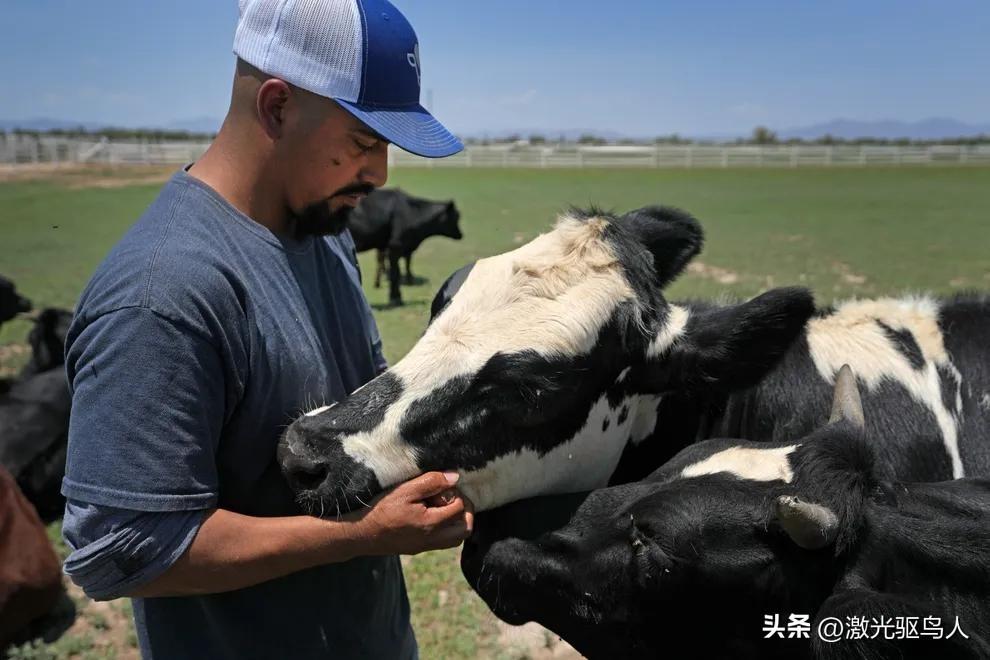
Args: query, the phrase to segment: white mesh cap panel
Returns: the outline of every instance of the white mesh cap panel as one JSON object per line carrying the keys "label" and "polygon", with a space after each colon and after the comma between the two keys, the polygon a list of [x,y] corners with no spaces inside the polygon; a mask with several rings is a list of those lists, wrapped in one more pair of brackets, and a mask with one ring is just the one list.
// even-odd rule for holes
{"label": "white mesh cap panel", "polygon": [[241,15],[235,35],[233,51],[241,58],[265,72],[312,92],[329,97],[336,97],[356,102],[360,94],[364,52],[360,11],[356,0],[240,0]]}

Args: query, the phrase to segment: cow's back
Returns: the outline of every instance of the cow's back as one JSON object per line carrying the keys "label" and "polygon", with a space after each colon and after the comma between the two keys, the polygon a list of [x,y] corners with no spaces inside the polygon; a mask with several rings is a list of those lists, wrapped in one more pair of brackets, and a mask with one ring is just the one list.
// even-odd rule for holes
{"label": "cow's back", "polygon": [[990,477],[990,295],[965,294],[946,301],[940,307],[939,324],[946,350],[961,377],[961,385],[959,393],[961,408],[960,433],[960,451],[969,476]]}
{"label": "cow's back", "polygon": [[396,190],[386,190],[380,189],[372,192],[355,208],[351,212],[348,217],[348,226],[358,252],[362,252],[371,249],[387,249],[391,237],[394,211],[398,197],[401,193]]}
{"label": "cow's back", "polygon": [[990,327],[990,305],[977,299],[940,300],[924,297],[895,299],[855,300],[821,312],[773,371],[751,391],[734,394],[727,408],[739,422],[734,430],[753,440],[783,440],[808,434],[828,419],[828,396],[839,368],[848,363],[858,378],[866,413],[868,434],[882,471],[892,480],[933,481],[990,474],[990,453],[986,436],[990,399],[980,398],[987,390],[990,346],[976,339]]}

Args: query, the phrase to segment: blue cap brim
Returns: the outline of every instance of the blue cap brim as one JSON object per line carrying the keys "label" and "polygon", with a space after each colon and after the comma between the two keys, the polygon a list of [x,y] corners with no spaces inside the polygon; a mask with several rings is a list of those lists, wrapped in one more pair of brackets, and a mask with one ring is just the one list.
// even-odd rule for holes
{"label": "blue cap brim", "polygon": [[463,144],[431,115],[426,109],[419,105],[399,109],[377,107],[350,102],[336,98],[334,100],[356,117],[391,143],[411,153],[428,158],[438,158],[453,155],[463,150]]}

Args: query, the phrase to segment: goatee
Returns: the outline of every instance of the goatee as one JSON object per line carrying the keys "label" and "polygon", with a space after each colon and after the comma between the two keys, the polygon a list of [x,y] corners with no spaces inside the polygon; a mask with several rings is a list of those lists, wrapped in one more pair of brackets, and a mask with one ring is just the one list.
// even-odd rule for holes
{"label": "goatee", "polygon": [[317,236],[338,235],[347,227],[347,223],[352,207],[344,205],[336,210],[331,210],[329,200],[324,200],[307,206],[301,213],[295,217],[295,238],[299,239],[309,236]]}

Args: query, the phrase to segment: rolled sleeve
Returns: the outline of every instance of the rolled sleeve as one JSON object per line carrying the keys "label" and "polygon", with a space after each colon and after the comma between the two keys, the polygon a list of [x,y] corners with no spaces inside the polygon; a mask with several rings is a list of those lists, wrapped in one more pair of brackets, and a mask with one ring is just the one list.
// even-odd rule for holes
{"label": "rolled sleeve", "polygon": [[64,573],[93,600],[108,600],[125,596],[163,574],[188,548],[201,526],[207,511],[140,512],[68,500],[63,521],[63,536],[72,551],[63,566]]}
{"label": "rolled sleeve", "polygon": [[225,413],[225,380],[223,363],[216,348],[199,334],[145,307],[132,307],[101,315],[79,329],[68,347],[66,366],[72,393],[66,474],[61,491],[67,498],[99,505],[137,511],[192,511],[216,506],[218,481],[215,457]]}

